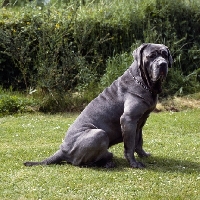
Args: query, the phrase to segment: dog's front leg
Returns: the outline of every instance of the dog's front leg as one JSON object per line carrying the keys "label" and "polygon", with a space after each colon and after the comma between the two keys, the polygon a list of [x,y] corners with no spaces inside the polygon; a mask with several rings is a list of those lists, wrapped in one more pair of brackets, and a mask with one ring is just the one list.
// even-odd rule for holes
{"label": "dog's front leg", "polygon": [[137,162],[134,156],[135,146],[135,142],[137,126],[137,120],[134,120],[129,114],[125,114],[125,113],[121,116],[120,120],[122,133],[124,144],[124,154],[127,160],[132,168],[143,168],[145,167],[143,163],[139,162]]}
{"label": "dog's front leg", "polygon": [[143,146],[143,136],[142,129],[146,122],[148,116],[144,118],[146,119],[144,120],[143,121],[140,125],[141,126],[137,127],[138,130],[137,131],[136,138],[135,143],[136,141],[135,145],[135,149],[136,147],[135,151],[138,155],[140,157],[149,157],[151,154],[147,152],[144,151]]}

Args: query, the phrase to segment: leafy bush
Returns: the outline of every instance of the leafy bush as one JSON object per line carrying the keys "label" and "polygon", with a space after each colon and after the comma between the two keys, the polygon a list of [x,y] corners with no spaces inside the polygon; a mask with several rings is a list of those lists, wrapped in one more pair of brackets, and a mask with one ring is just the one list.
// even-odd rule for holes
{"label": "leafy bush", "polygon": [[88,103],[92,100],[101,92],[102,88],[97,85],[99,84],[95,83],[92,83],[86,87],[77,89],[77,92],[73,92],[69,91],[64,95],[62,96],[60,95],[56,96],[52,94],[53,95],[47,95],[42,98],[42,100],[40,97],[39,110],[39,111],[51,113],[63,112],[64,111],[71,112],[82,111]]}
{"label": "leafy bush", "polygon": [[[42,107],[46,109],[48,105],[53,109],[50,105],[62,105],[66,105],[65,97],[69,94],[73,94],[77,92],[83,99],[87,96],[87,101],[91,99],[88,95],[87,88],[95,88],[99,79],[103,87],[107,85],[114,79],[123,72],[132,61],[132,55],[128,53],[144,42],[163,43],[167,45],[170,49],[174,59],[174,63],[170,81],[172,81],[170,85],[164,93],[166,95],[172,94],[183,91],[183,93],[196,90],[191,89],[189,82],[197,83],[187,76],[198,70],[200,63],[200,38],[198,33],[200,32],[199,13],[200,6],[199,1],[175,0],[145,0],[137,1],[127,0],[126,2],[118,0],[111,1],[107,0],[102,0],[70,1],[66,1],[55,3],[55,0],[43,7],[36,6],[35,2],[29,3],[20,7],[12,7],[6,6],[0,9],[0,80],[3,87],[8,89],[11,85],[14,90],[25,90],[28,92],[30,87],[39,90],[38,94],[42,100]],[[180,82],[176,82],[180,77]],[[91,96],[95,96],[92,91]],[[22,0],[18,2],[26,2]],[[59,108],[55,106],[55,110]]]}
{"label": "leafy bush", "polygon": [[[42,9],[32,4],[28,4],[23,7],[12,9],[6,8],[2,8],[0,13],[0,53],[1,71],[0,80],[4,87],[11,87],[21,89],[32,87],[41,87],[51,85],[53,86],[64,83],[65,90],[72,89],[79,84],[79,80],[75,78],[81,68],[95,69],[90,72],[96,73],[98,79],[104,74],[106,61],[108,58],[124,52],[128,52],[133,44],[137,44],[137,41],[145,42],[164,43],[171,49],[175,61],[174,67],[181,70],[184,75],[189,74],[198,68],[200,61],[199,48],[200,40],[199,36],[200,24],[198,23],[199,15],[198,9],[200,5],[197,1],[193,1],[187,4],[185,0],[164,0],[138,1],[133,4],[130,0],[126,1],[126,5],[121,1],[116,0],[111,2],[106,0],[102,1],[85,1],[85,4],[79,4],[79,1],[66,1],[66,3],[58,6],[50,4]],[[46,74],[50,74],[49,79]]]}
{"label": "leafy bush", "polygon": [[200,25],[199,21],[200,13],[196,10],[200,10],[200,5],[199,1],[191,1],[190,3],[184,0],[157,0],[148,5],[145,10],[145,15],[148,20],[147,29],[145,32],[146,41],[149,42],[155,41],[159,43],[164,43],[169,47],[172,52],[174,59],[174,67],[179,70],[180,70],[182,74],[187,75],[199,68],[200,62],[200,39],[199,34],[197,34],[200,30]]}
{"label": "leafy bush", "polygon": [[102,77],[100,82],[102,87],[106,87],[108,86],[115,80],[124,73],[125,70],[130,66],[133,61],[133,57],[132,57],[131,53],[129,53],[125,52],[125,53],[115,55],[114,57],[108,59],[106,65],[106,71],[104,75]]}
{"label": "leafy bush", "polygon": [[197,79],[197,71],[194,71],[194,72],[190,74],[185,76],[186,75],[181,74],[181,71],[176,69],[170,69],[169,73],[163,87],[164,89],[162,95],[162,96],[167,97],[165,96],[172,95],[183,96],[183,95],[195,93],[200,92],[200,85]]}
{"label": "leafy bush", "polygon": [[19,113],[29,112],[36,111],[38,106],[37,101],[33,99],[33,98],[29,96],[30,97],[23,96],[23,95],[11,92],[6,92],[8,91],[2,90],[0,87],[0,116],[12,114]]}

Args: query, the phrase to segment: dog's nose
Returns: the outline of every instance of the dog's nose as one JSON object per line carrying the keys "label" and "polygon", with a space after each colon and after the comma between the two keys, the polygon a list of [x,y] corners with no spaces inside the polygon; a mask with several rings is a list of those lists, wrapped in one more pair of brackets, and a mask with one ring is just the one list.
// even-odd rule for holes
{"label": "dog's nose", "polygon": [[165,62],[161,62],[160,64],[159,62],[160,69],[164,69],[165,68],[166,70],[167,66],[167,63]]}

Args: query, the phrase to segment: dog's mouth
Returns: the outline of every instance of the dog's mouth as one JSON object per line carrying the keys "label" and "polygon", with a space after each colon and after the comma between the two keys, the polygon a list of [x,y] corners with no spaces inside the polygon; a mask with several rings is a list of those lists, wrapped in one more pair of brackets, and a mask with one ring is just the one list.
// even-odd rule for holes
{"label": "dog's mouth", "polygon": [[157,77],[157,78],[152,80],[152,90],[156,93],[158,94],[162,92],[162,85],[166,77],[167,76],[165,76],[161,74],[161,75]]}
{"label": "dog's mouth", "polygon": [[164,81],[166,77],[164,74],[160,74],[158,77],[154,78],[152,78],[152,82],[154,83],[158,82],[158,81],[162,83]]}

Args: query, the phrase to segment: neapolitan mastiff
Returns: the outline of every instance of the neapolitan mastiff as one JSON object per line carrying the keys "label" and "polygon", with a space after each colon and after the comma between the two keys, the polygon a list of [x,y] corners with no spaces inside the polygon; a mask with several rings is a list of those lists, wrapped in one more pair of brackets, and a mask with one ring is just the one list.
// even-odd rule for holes
{"label": "neapolitan mastiff", "polygon": [[144,164],[136,161],[134,154],[135,151],[140,157],[148,157],[150,154],[144,151],[142,147],[143,146],[142,129],[149,115],[154,109],[156,105],[158,95],[162,90],[161,85],[168,72],[168,67],[171,67],[173,61],[168,48],[161,44],[144,43],[133,52],[134,61],[130,67],[126,70],[124,74],[112,83],[111,86],[106,88],[99,96],[89,103],[87,107],[82,112],[68,130],[65,138],[58,151],[50,157],[40,162],[25,162],[24,166],[43,165],[58,164],[65,162],[78,166],[90,166],[113,167],[114,165],[112,160],[113,154],[108,151],[109,147],[118,143],[123,142],[124,144],[124,155],[132,168],[143,168]]}

